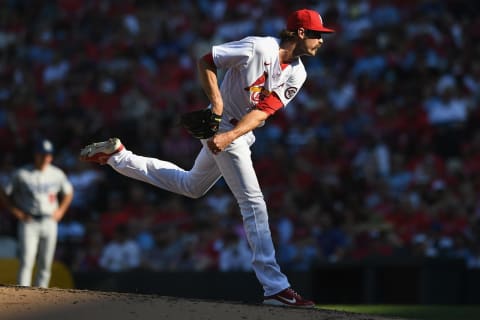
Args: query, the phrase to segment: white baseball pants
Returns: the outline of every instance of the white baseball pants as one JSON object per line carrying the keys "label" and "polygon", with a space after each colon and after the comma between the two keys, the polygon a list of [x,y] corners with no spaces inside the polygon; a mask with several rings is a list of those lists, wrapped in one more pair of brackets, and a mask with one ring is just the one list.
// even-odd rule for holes
{"label": "white baseball pants", "polygon": [[31,286],[32,280],[32,274],[36,256],[37,268],[34,282],[34,286],[48,288],[51,276],[51,271],[57,240],[57,235],[58,223],[52,218],[47,217],[40,220],[32,220],[28,222],[19,222],[18,227],[18,234],[20,249],[20,267],[17,278],[17,284],[21,286]]}
{"label": "white baseball pants", "polygon": [[251,132],[236,139],[221,153],[213,155],[206,145],[206,140],[202,140],[203,147],[199,153],[191,170],[187,171],[172,163],[153,158],[138,156],[125,149],[114,155],[108,160],[108,164],[115,170],[123,175],[146,182],[166,190],[192,198],[198,198],[202,196],[223,176],[238,203],[243,218],[244,226],[249,244],[252,250],[252,261],[253,269],[267,296],[275,294],[289,287],[288,279],[281,271],[276,259],[268,221],[268,215],[266,206],[251,159],[251,152],[250,147],[255,141],[255,135]]}

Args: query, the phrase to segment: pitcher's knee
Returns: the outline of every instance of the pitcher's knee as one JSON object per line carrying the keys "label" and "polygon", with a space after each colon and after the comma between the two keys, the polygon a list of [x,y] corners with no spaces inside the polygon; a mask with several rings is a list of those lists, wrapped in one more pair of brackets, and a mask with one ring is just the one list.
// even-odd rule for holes
{"label": "pitcher's knee", "polygon": [[245,201],[239,201],[239,206],[243,216],[245,220],[250,217],[254,217],[259,220],[268,219],[267,207],[265,202],[263,196],[259,197],[243,200]]}
{"label": "pitcher's knee", "polygon": [[189,193],[184,195],[192,199],[198,199],[204,195],[205,194]]}
{"label": "pitcher's knee", "polygon": [[252,207],[259,207],[263,208],[266,207],[266,204],[262,193],[259,194],[254,196],[249,196],[247,195],[238,199],[238,203],[240,207],[247,207],[245,208]]}
{"label": "pitcher's knee", "polygon": [[206,190],[196,189],[189,189],[191,190],[187,190],[184,194],[186,196],[193,199],[197,199],[200,198],[205,195],[207,191]]}

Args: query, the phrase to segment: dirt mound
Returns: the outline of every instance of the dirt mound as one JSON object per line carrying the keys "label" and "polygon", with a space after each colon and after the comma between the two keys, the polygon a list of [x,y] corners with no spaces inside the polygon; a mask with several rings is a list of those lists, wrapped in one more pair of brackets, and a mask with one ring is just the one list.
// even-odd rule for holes
{"label": "dirt mound", "polygon": [[243,320],[247,319],[270,320],[285,320],[289,319],[300,320],[304,319],[313,320],[368,320],[387,320],[387,318],[375,316],[361,315],[318,309],[299,309],[275,307],[218,301],[211,301],[177,298],[152,295],[133,294],[110,292],[102,292],[83,290],[59,289],[55,288],[45,289],[10,286],[0,286],[0,319],[47,319],[51,320],[62,319],[93,320],[97,319],[108,320],[146,319],[199,320],[205,319],[214,320]]}

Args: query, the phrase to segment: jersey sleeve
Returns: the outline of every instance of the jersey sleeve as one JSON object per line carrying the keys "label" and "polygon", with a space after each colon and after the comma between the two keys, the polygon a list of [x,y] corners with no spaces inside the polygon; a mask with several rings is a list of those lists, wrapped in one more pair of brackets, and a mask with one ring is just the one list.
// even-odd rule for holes
{"label": "jersey sleeve", "polygon": [[306,79],[307,75],[303,64],[299,63],[298,65],[293,66],[294,70],[293,70],[291,75],[284,84],[280,86],[273,89],[272,91],[275,92],[278,97],[282,102],[285,107],[297,94],[303,85]]}
{"label": "jersey sleeve", "polygon": [[208,53],[201,57],[201,59],[209,65],[215,66],[214,59],[213,61],[213,56],[211,52],[208,52]]}
{"label": "jersey sleeve", "polygon": [[253,42],[248,40],[248,38],[244,38],[244,39],[236,41],[228,42],[220,45],[212,46],[212,52],[213,60],[216,66],[223,69],[230,68],[247,64],[249,60],[252,56],[254,52],[254,46]]}
{"label": "jersey sleeve", "polygon": [[279,98],[275,92],[273,92],[273,93],[267,96],[263,99],[256,105],[256,109],[263,111],[270,115],[274,115],[273,114],[284,106],[282,102]]}

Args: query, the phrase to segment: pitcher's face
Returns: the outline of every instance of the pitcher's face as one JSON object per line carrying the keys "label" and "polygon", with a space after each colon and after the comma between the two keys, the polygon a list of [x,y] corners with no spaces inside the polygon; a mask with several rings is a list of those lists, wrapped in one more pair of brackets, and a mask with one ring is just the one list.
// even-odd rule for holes
{"label": "pitcher's face", "polygon": [[320,38],[320,39],[309,38],[305,40],[305,46],[306,52],[308,55],[315,56],[318,50],[322,46],[323,42],[323,39]]}
{"label": "pitcher's face", "polygon": [[298,31],[298,36],[299,36],[296,49],[297,56],[306,55],[311,56],[315,56],[318,50],[323,44],[323,40],[321,32],[310,30],[306,30],[301,27]]}

